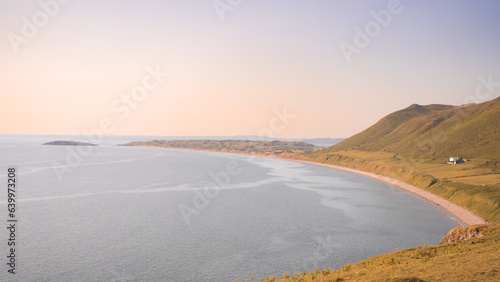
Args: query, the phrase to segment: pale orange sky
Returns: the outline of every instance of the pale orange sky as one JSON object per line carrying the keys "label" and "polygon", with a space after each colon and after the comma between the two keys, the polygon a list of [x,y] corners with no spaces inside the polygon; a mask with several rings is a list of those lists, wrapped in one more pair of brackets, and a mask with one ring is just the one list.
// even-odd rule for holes
{"label": "pale orange sky", "polygon": [[[113,129],[107,134],[116,135],[206,136],[255,135],[269,127],[276,115],[274,111],[285,109],[294,116],[286,126],[275,132],[275,137],[288,138],[327,137],[348,137],[366,128],[387,114],[415,103],[461,104],[474,92],[479,76],[493,75],[500,82],[498,68],[500,44],[497,34],[499,23],[491,2],[423,2],[418,4],[401,1],[402,13],[393,16],[392,20],[349,64],[338,45],[342,42],[353,42],[356,26],[362,26],[373,20],[371,12],[387,8],[387,1],[338,1],[331,3],[280,0],[272,3],[261,1],[245,2],[220,18],[210,2],[190,1],[112,1],[104,4],[99,1],[76,1],[63,5],[34,36],[19,46],[17,53],[8,35],[13,33],[22,36],[23,16],[33,22],[33,15],[43,10],[36,1],[13,2],[2,0],[0,32],[6,35],[0,43],[0,134],[79,134],[97,128],[103,120],[111,121]],[[134,108],[127,106],[130,113],[125,116],[115,108],[126,105],[119,100],[142,84],[148,75],[147,67],[170,73],[143,100],[134,102]],[[498,96],[500,91],[491,94],[490,99]]]}

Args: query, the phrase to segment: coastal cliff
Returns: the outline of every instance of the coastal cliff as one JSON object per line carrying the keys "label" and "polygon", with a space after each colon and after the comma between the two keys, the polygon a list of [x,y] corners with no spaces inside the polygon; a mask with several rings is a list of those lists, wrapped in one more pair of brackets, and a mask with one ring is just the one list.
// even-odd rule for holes
{"label": "coastal cliff", "polygon": [[441,244],[451,243],[455,243],[467,240],[473,238],[478,237],[482,237],[492,232],[493,228],[491,225],[471,225],[473,226],[462,227],[458,227],[451,230],[443,237],[440,243]]}

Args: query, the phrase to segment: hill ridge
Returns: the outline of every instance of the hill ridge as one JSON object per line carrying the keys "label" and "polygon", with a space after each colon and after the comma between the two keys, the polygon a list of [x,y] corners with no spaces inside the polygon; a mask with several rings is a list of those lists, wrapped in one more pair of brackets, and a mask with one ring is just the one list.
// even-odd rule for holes
{"label": "hill ridge", "polygon": [[[457,106],[453,106],[437,104],[423,105],[413,104],[406,108],[387,115],[365,130],[329,148],[332,152],[351,149],[370,151],[382,150],[407,156],[412,156],[417,152],[431,158],[444,157],[451,154],[461,154],[470,158],[488,158],[496,161],[500,161],[500,153],[498,149],[500,144],[500,97],[480,104],[472,104]],[[466,148],[470,146],[475,148]]]}

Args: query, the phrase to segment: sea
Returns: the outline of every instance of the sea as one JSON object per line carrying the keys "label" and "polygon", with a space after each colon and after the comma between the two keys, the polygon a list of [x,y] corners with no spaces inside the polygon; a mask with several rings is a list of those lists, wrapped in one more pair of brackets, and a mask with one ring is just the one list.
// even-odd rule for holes
{"label": "sea", "polygon": [[[463,225],[459,220],[418,197],[387,183],[354,173],[293,161],[223,153],[155,148],[116,146],[135,140],[149,140],[140,136],[108,136],[99,141],[100,146],[89,147],[41,145],[46,142],[57,140],[88,141],[84,136],[0,135],[0,281],[228,281],[257,279],[269,276],[328,268],[337,268],[395,250],[439,243],[443,235],[452,228]],[[15,184],[9,196],[8,185],[13,177]]]}

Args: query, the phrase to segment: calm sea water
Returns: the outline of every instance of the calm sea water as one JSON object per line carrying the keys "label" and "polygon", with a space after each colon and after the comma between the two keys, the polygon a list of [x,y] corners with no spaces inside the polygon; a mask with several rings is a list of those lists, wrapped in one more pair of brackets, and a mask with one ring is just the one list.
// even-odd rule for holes
{"label": "calm sea water", "polygon": [[[0,241],[0,281],[229,281],[289,273],[328,267],[336,268],[393,250],[438,243],[445,232],[461,223],[443,214],[421,199],[388,184],[360,175],[318,166],[290,161],[217,153],[148,148],[113,146],[130,141],[125,138],[109,138],[99,147],[42,146],[41,143],[57,139],[49,136],[0,136],[0,180],[3,186],[0,198]],[[16,275],[7,273],[8,238],[7,221],[7,169],[10,165],[17,168]]]}

